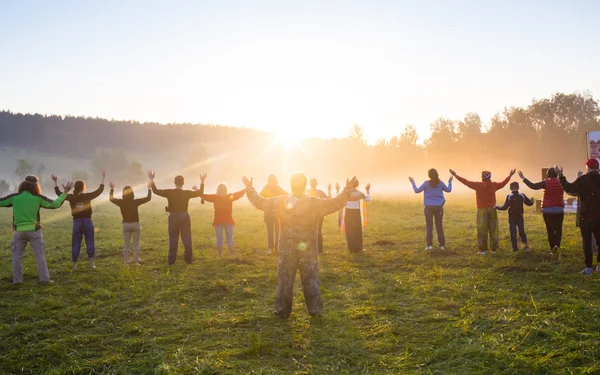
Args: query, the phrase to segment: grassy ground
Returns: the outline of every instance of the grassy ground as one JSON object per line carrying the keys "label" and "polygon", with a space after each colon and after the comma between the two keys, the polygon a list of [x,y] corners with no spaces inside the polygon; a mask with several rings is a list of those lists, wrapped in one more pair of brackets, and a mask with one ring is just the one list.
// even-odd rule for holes
{"label": "grassy ground", "polygon": [[[502,250],[495,256],[476,256],[474,199],[460,201],[454,197],[446,207],[447,252],[424,252],[424,223],[421,204],[414,200],[374,201],[370,207],[370,226],[365,234],[366,253],[348,254],[343,235],[338,232],[332,215],[325,222],[326,252],[320,259],[322,288],[326,311],[322,319],[312,321],[305,309],[298,284],[292,316],[288,321],[270,316],[277,283],[277,259],[264,254],[265,234],[260,213],[242,201],[235,209],[238,258],[216,259],[213,243],[211,206],[192,205],[195,264],[187,266],[181,257],[172,269],[166,265],[167,236],[164,203],[157,199],[141,209],[143,267],[123,265],[118,208],[106,204],[96,205],[94,219],[97,228],[97,270],[88,270],[83,256],[78,271],[70,268],[70,219],[68,209],[42,212],[48,262],[54,284],[44,286],[37,283],[36,267],[30,249],[25,257],[25,282],[20,286],[11,285],[10,252],[10,210],[0,211],[0,317],[0,373],[5,374],[476,374],[577,374],[600,373],[600,276],[582,277],[576,273],[583,267],[579,236],[571,215],[565,222],[564,250],[560,260],[548,255],[542,217],[530,212],[525,218],[533,254],[514,253],[510,250],[506,214],[501,214]],[[392,241],[396,245],[376,246],[378,240]]]}

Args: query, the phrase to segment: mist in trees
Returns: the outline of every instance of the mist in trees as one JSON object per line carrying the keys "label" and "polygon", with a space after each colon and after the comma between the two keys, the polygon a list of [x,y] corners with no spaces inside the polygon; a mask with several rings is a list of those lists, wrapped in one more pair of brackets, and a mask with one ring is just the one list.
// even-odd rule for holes
{"label": "mist in trees", "polygon": [[[408,175],[425,178],[427,169],[436,167],[444,178],[450,166],[466,176],[488,168],[500,176],[513,167],[523,169],[527,174],[539,172],[540,168],[558,163],[575,172],[581,167],[586,157],[585,132],[600,129],[600,110],[598,102],[590,93],[556,93],[549,98],[535,99],[526,107],[504,106],[485,124],[477,113],[466,113],[462,118],[454,119],[441,116],[430,124],[431,135],[426,139],[419,139],[415,125],[399,125],[395,136],[378,140],[374,146],[366,143],[364,129],[358,124],[351,125],[346,136],[336,139],[306,139],[290,151],[277,144],[269,133],[249,129],[202,125],[141,123],[90,118],[15,114],[7,111],[0,112],[0,145],[23,147],[89,160],[77,168],[78,177],[87,180],[106,168],[109,178],[132,184],[144,179],[143,170],[156,167],[148,164],[148,153],[163,160],[165,173],[195,174],[199,171],[208,171],[216,179],[238,183],[240,175],[254,176],[259,186],[273,172],[283,181],[294,172],[302,171],[326,184],[356,175],[363,180],[380,181],[405,181]],[[20,176],[37,171],[45,161],[20,160],[14,173]]]}

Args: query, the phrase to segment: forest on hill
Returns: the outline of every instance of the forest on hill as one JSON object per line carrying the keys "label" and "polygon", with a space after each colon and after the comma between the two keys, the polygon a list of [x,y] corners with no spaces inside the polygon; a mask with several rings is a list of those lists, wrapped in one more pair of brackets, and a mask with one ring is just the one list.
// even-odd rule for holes
{"label": "forest on hill", "polygon": [[[461,119],[439,118],[430,125],[431,133],[428,139],[419,140],[415,125],[398,126],[396,136],[380,140],[374,145],[367,144],[360,124],[349,125],[349,132],[345,137],[334,139],[304,139],[290,150],[275,141],[273,134],[252,129],[210,125],[144,123],[84,117],[16,113],[0,110],[0,146],[23,149],[85,161],[77,173],[94,172],[104,168],[123,179],[144,180],[144,169],[152,168],[162,170],[170,176],[179,173],[195,173],[199,170],[207,170],[219,179],[238,182],[240,174],[252,175],[261,180],[272,172],[284,178],[299,170],[320,179],[325,183],[354,175],[382,184],[405,180],[409,174],[425,178],[427,168],[437,167],[445,177],[450,166],[467,177],[475,178],[481,169],[497,170],[496,177],[500,178],[512,167],[522,169],[537,178],[540,168],[558,163],[565,166],[568,174],[574,175],[577,169],[582,168],[586,157],[585,132],[600,130],[600,109],[598,101],[589,93],[556,93],[549,98],[535,99],[526,107],[505,107],[484,124],[477,113],[468,113]],[[24,160],[30,164],[52,168],[41,160]],[[290,130],[302,138],[302,129]]]}

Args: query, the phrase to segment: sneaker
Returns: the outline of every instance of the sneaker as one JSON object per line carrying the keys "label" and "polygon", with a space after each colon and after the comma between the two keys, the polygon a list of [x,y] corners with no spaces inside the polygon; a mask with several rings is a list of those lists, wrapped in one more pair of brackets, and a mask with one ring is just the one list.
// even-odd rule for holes
{"label": "sneaker", "polygon": [[550,255],[554,255],[558,253],[559,251],[559,250],[558,246],[554,246],[550,252]]}
{"label": "sneaker", "polygon": [[580,271],[580,274],[583,275],[591,275],[593,272],[593,268],[585,268],[584,270]]}
{"label": "sneaker", "polygon": [[430,245],[427,245],[425,249],[423,250],[429,251],[433,249],[434,248]]}
{"label": "sneaker", "polygon": [[445,246],[440,246],[440,251],[445,251]]}
{"label": "sneaker", "polygon": [[528,246],[527,245],[524,249],[525,254],[526,253],[530,253],[531,251],[530,247]]}
{"label": "sneaker", "polygon": [[492,250],[491,249],[490,254],[496,254],[496,250]]}
{"label": "sneaker", "polygon": [[600,272],[600,265],[597,265],[596,270],[595,268],[595,272]]}
{"label": "sneaker", "polygon": [[478,253],[476,254],[482,255],[486,255],[486,251],[478,251]]}
{"label": "sneaker", "polygon": [[272,255],[273,253],[272,249],[268,249],[267,253],[268,255]]}

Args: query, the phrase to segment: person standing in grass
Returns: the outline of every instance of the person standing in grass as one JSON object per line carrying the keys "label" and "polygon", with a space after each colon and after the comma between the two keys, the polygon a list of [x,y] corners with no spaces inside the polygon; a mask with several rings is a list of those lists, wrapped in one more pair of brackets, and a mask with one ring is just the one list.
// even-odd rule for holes
{"label": "person standing in grass", "polygon": [[[102,174],[102,180],[98,189],[90,193],[86,193],[86,185],[83,181],[79,180],[74,183],[73,194],[68,194],[66,199],[70,205],[73,218],[72,241],[72,256],[73,268],[76,269],[78,258],[80,254],[82,241],[85,236],[86,247],[89,260],[90,268],[95,269],[96,267],[94,263],[95,253],[95,239],[94,241],[95,229],[92,220],[92,210],[91,201],[101,195],[104,190],[105,172],[103,169]],[[54,189],[56,194],[60,196],[62,194],[58,185],[58,178],[54,175],[50,175],[55,185]]]}
{"label": "person standing in grass", "polygon": [[[228,192],[227,184],[221,183],[216,186],[216,194],[204,194],[201,196],[203,200],[214,204],[214,212],[213,227],[215,231],[216,237],[217,256],[221,259],[223,248],[223,232],[225,231],[228,248],[231,256],[235,256],[233,234],[235,222],[232,216],[232,212],[233,202],[238,200],[245,195],[246,189],[230,194]],[[204,180],[203,178],[200,190],[204,191]],[[193,190],[198,191],[195,185]]]}
{"label": "person standing in grass", "polygon": [[122,193],[122,199],[118,199],[114,197],[114,192],[115,184],[111,181],[109,184],[110,190],[109,201],[119,207],[122,215],[122,228],[124,240],[124,261],[126,264],[131,263],[129,256],[132,238],[133,239],[134,261],[137,266],[142,263],[139,257],[141,224],[139,218],[139,206],[144,204],[150,201],[152,194],[150,181],[148,184],[148,189],[147,196],[143,198],[135,199],[133,188],[130,186],[124,186]]}
{"label": "person standing in grass", "polygon": [[[598,160],[593,158],[588,160],[586,164],[588,172],[581,176],[571,183],[567,181],[563,173],[563,169],[556,166],[554,168],[558,175],[561,185],[566,193],[579,197],[580,213],[580,220],[579,225],[582,237],[583,249],[586,268],[580,272],[584,275],[590,275],[593,271],[593,258],[594,250],[592,247],[592,235],[595,240],[597,245],[600,244],[600,181],[599,164]],[[597,258],[597,266],[596,271],[600,271],[600,252]]]}
{"label": "person standing in grass", "polygon": [[[169,214],[168,224],[169,244],[168,262],[170,266],[176,262],[179,238],[180,236],[184,247],[184,258],[187,264],[192,264],[192,246],[191,223],[188,211],[189,199],[196,198],[203,196],[203,183],[198,191],[184,190],[183,187],[185,181],[183,176],[176,176],[174,180],[175,189],[158,189],[155,184],[154,180],[155,176],[155,172],[149,171],[148,174],[151,185],[152,191],[155,195],[167,198],[169,204],[165,209]],[[200,177],[202,182],[206,179],[206,174],[201,174]]]}
{"label": "person standing in grass", "polygon": [[265,212],[276,216],[281,224],[281,234],[280,238],[278,275],[279,279],[277,295],[274,310],[274,315],[286,318],[291,314],[292,308],[294,284],[297,269],[299,269],[305,301],[310,316],[320,316],[323,310],[323,305],[318,277],[318,223],[320,218],[335,212],[345,205],[351,194],[353,186],[357,186],[355,178],[346,181],[346,187],[340,195],[331,199],[323,199],[309,196],[305,193],[307,180],[304,174],[299,173],[292,176],[291,181],[292,194],[270,198],[263,198],[253,187],[253,180],[243,176],[242,180],[247,188],[247,196],[252,205]]}
{"label": "person standing in grass", "polygon": [[419,193],[424,192],[424,212],[426,224],[426,237],[427,245],[425,249],[428,251],[433,249],[433,225],[435,218],[435,223],[440,250],[445,250],[445,238],[443,226],[443,207],[446,201],[444,196],[444,192],[450,193],[452,190],[452,185],[453,175],[448,179],[448,185],[441,181],[437,170],[432,168],[428,172],[429,180],[423,182],[420,187],[417,187],[413,178],[409,177],[411,183],[415,193]]}
{"label": "person standing in grass", "polygon": [[[366,194],[365,194],[358,190],[359,183],[358,180],[354,180],[353,183],[351,195],[342,213],[341,226],[346,235],[347,245],[349,252],[363,252],[363,225],[366,225],[367,212],[366,211],[366,203],[370,202],[370,191],[371,185],[369,184],[365,185]],[[361,200],[364,201],[362,209],[363,218],[361,218]]]}
{"label": "person standing in grass", "polygon": [[493,182],[491,179],[492,175],[490,171],[483,171],[481,175],[482,182],[476,182],[470,181],[458,175],[450,168],[450,173],[459,181],[476,192],[477,212],[477,218],[478,254],[485,255],[488,248],[488,232],[490,242],[491,254],[495,254],[499,246],[498,220],[496,208],[496,191],[501,189],[506,186],[516,171],[511,169],[509,176],[505,178],[502,182]]}
{"label": "person standing in grass", "polygon": [[558,253],[561,245],[562,235],[562,229],[564,217],[564,191],[558,179],[558,175],[554,168],[547,169],[547,179],[536,183],[533,183],[524,176],[523,172],[519,170],[518,174],[526,185],[533,190],[538,190],[543,189],[542,208],[543,217],[547,231],[547,236],[550,248],[551,254]]}
{"label": "person standing in grass", "polygon": [[47,283],[51,282],[46,260],[45,257],[45,251],[39,212],[41,207],[51,209],[55,209],[61,207],[73,185],[72,181],[67,182],[63,187],[64,192],[58,198],[53,201],[42,195],[38,177],[29,175],[19,186],[18,193],[9,195],[0,199],[0,207],[13,207],[13,225],[12,258],[12,265],[13,283],[18,284],[23,282],[23,258],[27,243],[31,244],[36,259],[39,278],[40,282]]}
{"label": "person standing in grass", "polygon": [[[264,221],[267,227],[268,243],[268,254],[272,254],[278,252],[278,247],[280,228],[280,224],[277,219],[277,216],[270,213],[264,212]],[[275,175],[271,174],[268,178],[268,182],[261,191],[260,195],[265,198],[274,198],[274,197],[287,195],[286,191],[278,185],[278,181]]]}
{"label": "person standing in grass", "polygon": [[525,253],[529,253],[531,251],[528,245],[527,236],[524,227],[524,204],[528,206],[533,206],[534,202],[535,202],[533,198],[529,198],[524,194],[519,192],[519,186],[518,182],[511,182],[510,187],[512,193],[508,195],[503,206],[496,206],[496,209],[504,211],[508,209],[508,215],[510,233],[512,246],[514,252],[518,251],[517,230],[523,244]]}
{"label": "person standing in grass", "polygon": [[[323,190],[317,189],[318,181],[314,178],[310,180],[310,188],[306,191],[306,195],[323,199],[327,198],[331,198],[331,194],[332,186],[330,183],[328,186],[328,191],[327,195]],[[322,229],[324,218],[322,217],[319,222],[319,230],[318,239],[319,249],[319,253],[323,253],[323,240]]]}

